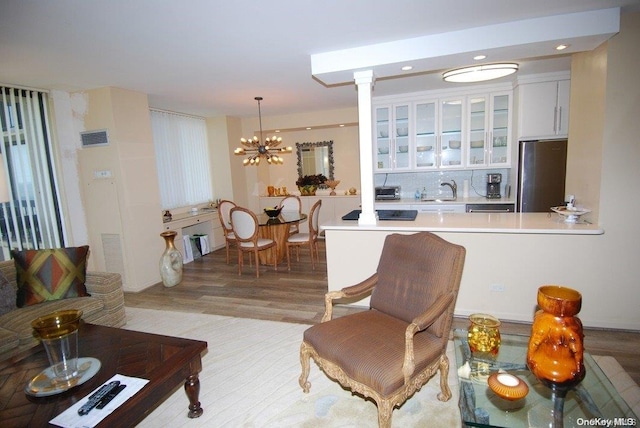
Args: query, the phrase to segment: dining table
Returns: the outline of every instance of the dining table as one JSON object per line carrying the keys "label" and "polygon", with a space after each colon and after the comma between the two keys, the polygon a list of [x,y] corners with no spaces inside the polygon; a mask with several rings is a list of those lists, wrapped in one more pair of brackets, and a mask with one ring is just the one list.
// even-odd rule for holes
{"label": "dining table", "polygon": [[273,265],[275,259],[278,264],[282,262],[286,254],[286,249],[287,241],[290,235],[290,229],[291,225],[300,223],[307,219],[307,214],[300,213],[296,211],[283,211],[276,217],[270,217],[265,213],[256,214],[259,226],[259,237],[271,239],[276,242],[276,246],[259,252],[259,258],[261,264]]}

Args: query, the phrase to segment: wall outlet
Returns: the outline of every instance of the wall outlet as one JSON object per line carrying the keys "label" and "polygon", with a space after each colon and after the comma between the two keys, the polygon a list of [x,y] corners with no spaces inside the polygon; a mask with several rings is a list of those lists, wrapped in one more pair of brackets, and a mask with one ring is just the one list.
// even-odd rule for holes
{"label": "wall outlet", "polygon": [[490,287],[490,291],[493,292],[504,292],[506,287],[502,284],[491,284]]}
{"label": "wall outlet", "polygon": [[94,173],[94,178],[97,179],[105,179],[110,178],[112,177],[112,173],[111,170],[95,170]]}

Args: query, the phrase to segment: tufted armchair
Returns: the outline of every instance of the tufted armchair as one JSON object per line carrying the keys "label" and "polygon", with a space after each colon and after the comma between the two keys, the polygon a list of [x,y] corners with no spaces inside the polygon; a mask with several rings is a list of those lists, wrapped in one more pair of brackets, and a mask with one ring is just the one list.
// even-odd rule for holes
{"label": "tufted armchair", "polygon": [[[325,294],[326,311],[321,323],[306,329],[300,351],[302,370],[299,382],[305,393],[309,392],[311,386],[308,380],[311,357],[328,376],[338,381],[341,385],[375,401],[378,408],[379,428],[390,427],[393,408],[401,405],[440,370],[440,390],[438,400],[447,401],[452,396],[447,381],[449,366],[446,350],[466,252],[464,247],[452,244],[428,231],[410,235],[392,234],[386,238],[376,273],[359,284]],[[370,310],[331,320],[333,299],[363,297],[371,292]]]}

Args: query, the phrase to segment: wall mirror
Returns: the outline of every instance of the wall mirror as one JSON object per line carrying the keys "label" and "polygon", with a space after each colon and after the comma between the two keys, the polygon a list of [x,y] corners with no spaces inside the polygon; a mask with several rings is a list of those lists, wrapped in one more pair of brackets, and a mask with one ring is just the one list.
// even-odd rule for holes
{"label": "wall mirror", "polygon": [[296,143],[297,155],[298,176],[302,177],[306,175],[313,175],[322,174],[330,180],[334,180],[334,166],[333,141],[323,141],[321,142],[314,142]]}

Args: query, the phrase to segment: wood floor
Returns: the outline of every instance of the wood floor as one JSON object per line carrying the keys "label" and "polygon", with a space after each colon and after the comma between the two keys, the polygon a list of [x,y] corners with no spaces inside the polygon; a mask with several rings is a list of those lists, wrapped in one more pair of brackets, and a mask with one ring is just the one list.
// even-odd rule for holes
{"label": "wood floor", "polygon": [[[308,324],[318,323],[324,312],[324,295],[327,290],[327,277],[324,244],[320,241],[320,262],[312,271],[308,250],[301,248],[299,263],[293,255],[291,271],[287,271],[286,261],[278,266],[277,272],[270,266],[260,266],[260,279],[255,277],[255,266],[249,266],[246,258],[243,274],[239,277],[235,251],[231,251],[231,263],[226,265],[225,249],[218,250],[184,266],[182,282],[177,286],[167,289],[160,283],[138,293],[125,293],[125,306],[155,309],[161,309]],[[614,357],[640,386],[640,359],[637,355],[640,350],[640,332],[597,329],[585,329],[585,349],[593,355],[609,355]],[[500,332],[529,335],[531,325],[526,323],[503,322]],[[336,317],[362,310],[350,307],[338,305],[334,311]],[[455,318],[453,327],[466,328],[469,322],[464,318]]]}

